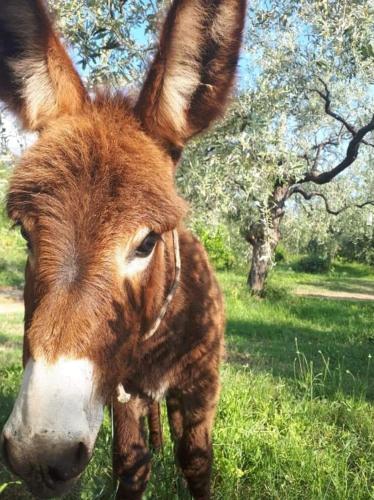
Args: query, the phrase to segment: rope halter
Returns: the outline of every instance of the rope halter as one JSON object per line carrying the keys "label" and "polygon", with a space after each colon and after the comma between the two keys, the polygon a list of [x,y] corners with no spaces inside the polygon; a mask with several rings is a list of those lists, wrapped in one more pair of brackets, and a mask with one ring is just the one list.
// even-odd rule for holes
{"label": "rope halter", "polygon": [[[178,233],[175,228],[172,232],[174,255],[174,279],[171,287],[160,310],[160,311],[152,326],[143,337],[143,341],[150,340],[158,330],[176,293],[180,281],[181,269],[181,264],[179,240]],[[126,392],[122,383],[119,383],[116,389],[116,396],[119,403],[126,403],[130,400],[131,396],[130,394]]]}

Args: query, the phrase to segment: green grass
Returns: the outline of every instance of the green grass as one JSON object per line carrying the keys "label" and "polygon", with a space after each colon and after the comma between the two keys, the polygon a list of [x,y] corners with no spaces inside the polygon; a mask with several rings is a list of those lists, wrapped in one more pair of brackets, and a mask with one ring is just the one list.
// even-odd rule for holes
{"label": "green grass", "polygon": [[271,283],[275,282],[280,283],[285,286],[292,287],[295,283],[299,284],[304,283],[308,284],[316,282],[321,286],[325,286],[329,283],[345,284],[348,283],[356,283],[359,288],[366,285],[364,283],[374,284],[374,268],[357,262],[345,262],[338,260],[333,261],[331,270],[325,274],[312,274],[297,272],[294,269],[295,262],[299,259],[295,257],[288,263],[281,263],[277,264],[276,268],[271,277]]}
{"label": "green grass", "polygon": [[22,347],[22,335],[23,329],[22,324],[23,314],[0,314],[0,370],[9,366],[19,365],[20,361],[20,354]]}
{"label": "green grass", "polygon": [[25,242],[21,236],[17,228],[11,229],[11,225],[6,217],[4,212],[2,196],[0,190],[0,276],[0,286],[22,286],[24,279],[24,268],[26,260],[25,246]]}
{"label": "green grass", "polygon": [[[245,287],[245,276],[231,272],[218,274],[226,297],[228,319],[227,330],[227,360],[222,367],[222,393],[214,433],[214,456],[213,499],[368,499],[374,497],[374,359],[374,302],[358,302],[293,296],[292,289],[304,284],[318,286],[324,289],[351,287],[357,292],[374,286],[374,272],[363,266],[342,265],[329,275],[308,275],[295,273],[285,265],[279,267],[271,276],[268,299],[260,300],[250,297]],[[20,315],[11,315],[6,320],[3,314],[0,318],[0,425],[6,420],[17,391],[21,372],[16,357],[20,356],[22,326]],[[67,498],[90,500],[95,498],[112,499],[110,419],[107,415],[99,438],[94,456],[78,488]],[[147,499],[189,498],[178,478],[164,414],[165,449],[163,455],[155,457],[152,478],[146,495]],[[2,498],[17,499],[29,498],[23,486],[4,469],[0,469],[0,485],[11,482],[4,490]]]}
{"label": "green grass", "polygon": [[24,278],[24,267],[26,259],[25,247],[25,243],[20,234],[19,229],[11,230],[11,223],[6,215],[5,202],[8,180],[11,173],[10,169],[0,162],[0,286],[22,286]]}

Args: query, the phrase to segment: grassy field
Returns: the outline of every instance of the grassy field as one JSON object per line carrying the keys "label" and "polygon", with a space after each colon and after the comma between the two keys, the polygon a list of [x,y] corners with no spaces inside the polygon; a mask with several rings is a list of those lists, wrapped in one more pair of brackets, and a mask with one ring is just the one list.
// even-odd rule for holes
{"label": "grassy field", "polygon": [[[226,297],[228,318],[227,333],[227,359],[222,368],[223,389],[214,434],[215,461],[213,483],[214,499],[364,499],[374,498],[374,344],[374,302],[297,296],[292,291],[301,288],[306,292],[311,288],[317,288],[327,294],[329,290],[348,290],[365,293],[374,293],[374,273],[363,266],[338,264],[330,275],[309,275],[295,273],[285,265],[273,272],[269,296],[263,300],[251,298],[245,287],[245,277],[233,272],[218,275]],[[21,374],[20,363],[22,315],[0,315],[0,426],[6,420],[16,394]],[[68,499],[110,499],[113,495],[111,472],[111,437],[110,420],[107,414],[97,445],[96,452],[79,486]],[[146,495],[147,499],[189,498],[178,480],[164,414],[165,448],[162,455],[154,457],[153,476]],[[6,499],[30,499],[22,485],[4,469],[0,467],[0,497]],[[3,275],[15,285],[20,278],[15,264],[13,274],[3,269]]]}

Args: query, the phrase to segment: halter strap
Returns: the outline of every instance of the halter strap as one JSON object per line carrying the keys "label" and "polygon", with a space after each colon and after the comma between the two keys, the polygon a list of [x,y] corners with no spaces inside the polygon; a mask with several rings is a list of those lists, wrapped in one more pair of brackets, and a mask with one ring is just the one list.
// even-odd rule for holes
{"label": "halter strap", "polygon": [[160,326],[163,319],[174,297],[178,287],[180,279],[181,269],[181,264],[179,243],[179,239],[178,234],[176,228],[172,232],[174,252],[175,269],[174,274],[174,280],[172,285],[162,307],[158,316],[154,322],[152,327],[148,331],[143,338],[143,340],[147,340],[151,338],[157,331]]}
{"label": "halter strap", "polygon": [[[175,228],[172,232],[173,245],[174,251],[174,263],[175,267],[174,274],[174,280],[157,318],[154,322],[152,326],[144,336],[143,339],[145,341],[153,337],[159,328],[176,293],[180,281],[181,269],[181,264],[179,240],[178,232]],[[121,403],[126,403],[130,400],[131,396],[130,394],[126,392],[122,383],[119,383],[116,389],[117,400]]]}

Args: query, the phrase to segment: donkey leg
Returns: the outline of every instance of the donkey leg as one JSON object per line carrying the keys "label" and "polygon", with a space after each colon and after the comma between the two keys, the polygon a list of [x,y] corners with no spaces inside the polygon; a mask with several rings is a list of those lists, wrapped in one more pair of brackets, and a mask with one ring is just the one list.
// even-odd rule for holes
{"label": "donkey leg", "polygon": [[181,399],[176,392],[171,392],[166,396],[166,401],[168,420],[172,438],[174,443],[177,444],[180,440],[183,434],[183,417]]}
{"label": "donkey leg", "polygon": [[176,484],[177,488],[177,497],[183,497],[187,490],[188,489],[186,481],[182,474],[180,467],[178,456],[178,447],[183,434],[183,418],[182,403],[180,395],[175,391],[170,391],[166,397],[166,401],[168,420],[173,446],[175,462],[178,472]]}
{"label": "donkey leg", "polygon": [[196,387],[195,391],[183,395],[183,433],[179,442],[178,450],[177,454],[179,463],[189,488],[190,492],[194,499],[199,500],[206,500],[210,498],[210,485],[212,462],[213,457],[211,436],[219,390],[219,384],[217,379],[210,387],[205,386],[205,390],[201,387]]}
{"label": "donkey leg", "polygon": [[151,456],[147,447],[144,429],[144,417],[147,411],[147,405],[140,398],[135,398],[125,404],[121,404],[116,401],[113,406],[114,414],[114,434],[113,457],[113,468],[115,475],[119,481],[119,486],[116,498],[118,500],[140,500],[146,488],[150,473],[151,466],[150,461]]}
{"label": "donkey leg", "polygon": [[159,403],[155,401],[152,401],[149,406],[148,420],[149,434],[149,443],[152,450],[156,452],[159,452],[163,444],[162,427],[160,407]]}

